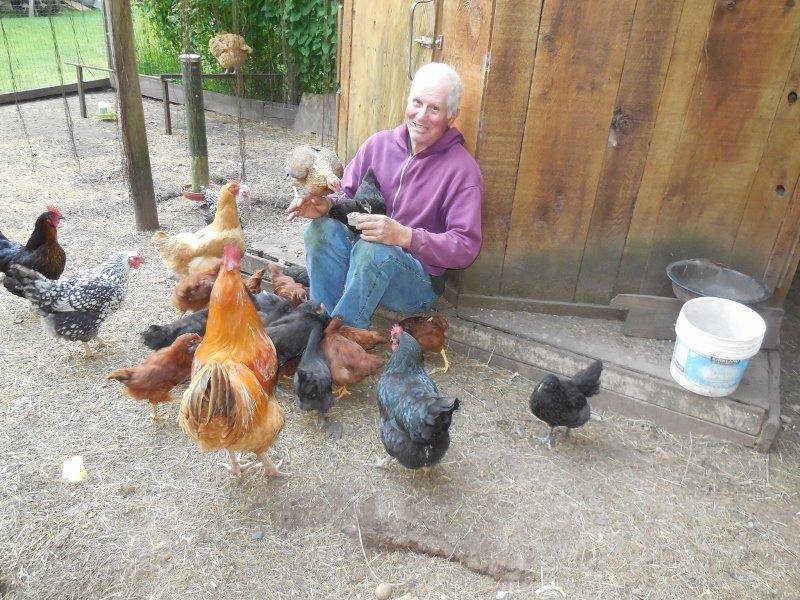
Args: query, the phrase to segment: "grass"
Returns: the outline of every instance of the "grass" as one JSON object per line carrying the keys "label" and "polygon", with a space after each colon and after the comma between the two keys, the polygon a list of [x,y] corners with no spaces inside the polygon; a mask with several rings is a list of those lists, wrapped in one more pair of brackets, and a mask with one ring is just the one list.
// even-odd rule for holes
{"label": "grass", "polygon": [[[2,24],[5,35],[0,32],[0,93],[4,93],[57,85],[61,83],[51,27],[51,18],[45,17],[16,17],[3,16]],[[64,65],[63,61],[81,62],[89,65],[106,66],[107,60],[101,11],[94,10],[84,12],[64,11],[52,17],[52,23],[60,57],[64,83],[74,83],[76,79],[76,69],[69,65]],[[104,72],[86,72],[86,79],[106,77]]]}

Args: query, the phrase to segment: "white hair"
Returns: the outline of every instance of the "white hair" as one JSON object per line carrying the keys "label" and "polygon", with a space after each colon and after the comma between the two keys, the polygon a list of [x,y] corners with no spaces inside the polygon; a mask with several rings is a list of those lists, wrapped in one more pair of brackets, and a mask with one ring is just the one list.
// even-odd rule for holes
{"label": "white hair", "polygon": [[449,84],[446,105],[446,113],[448,118],[452,117],[459,108],[463,87],[461,80],[458,74],[452,67],[445,63],[437,62],[431,62],[421,67],[417,70],[411,83],[408,100],[410,102],[412,98],[413,91],[419,86],[425,84],[437,84],[441,82],[445,82]]}

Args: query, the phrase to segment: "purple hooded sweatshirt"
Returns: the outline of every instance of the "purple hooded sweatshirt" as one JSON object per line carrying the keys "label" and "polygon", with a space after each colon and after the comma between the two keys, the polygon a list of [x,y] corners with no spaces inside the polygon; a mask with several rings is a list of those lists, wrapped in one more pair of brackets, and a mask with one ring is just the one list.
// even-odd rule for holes
{"label": "purple hooded sweatshirt", "polygon": [[464,138],[456,128],[451,127],[430,147],[415,155],[411,154],[407,125],[403,124],[394,129],[377,132],[364,142],[352,160],[345,168],[342,180],[342,190],[349,198],[353,197],[367,170],[371,165],[386,203],[388,216],[412,229],[412,240],[408,252],[420,261],[428,275],[441,276],[448,269],[463,269],[474,261],[481,247],[481,206],[483,194],[483,182],[481,173],[475,160],[464,147]]}

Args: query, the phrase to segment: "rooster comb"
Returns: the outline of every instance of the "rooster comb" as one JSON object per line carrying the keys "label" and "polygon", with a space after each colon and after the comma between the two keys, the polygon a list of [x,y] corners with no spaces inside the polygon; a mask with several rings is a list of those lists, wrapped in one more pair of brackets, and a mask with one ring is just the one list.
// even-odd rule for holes
{"label": "rooster comb", "polygon": [[230,244],[225,246],[224,251],[224,255],[225,259],[232,260],[238,262],[242,260],[243,254],[242,250],[236,245]]}
{"label": "rooster comb", "polygon": [[403,328],[398,324],[396,324],[391,327],[390,332],[391,335],[394,336],[398,335],[403,332]]}
{"label": "rooster comb", "polygon": [[63,217],[63,215],[58,207],[54,205],[46,205],[46,208],[47,212],[53,213],[59,217]]}

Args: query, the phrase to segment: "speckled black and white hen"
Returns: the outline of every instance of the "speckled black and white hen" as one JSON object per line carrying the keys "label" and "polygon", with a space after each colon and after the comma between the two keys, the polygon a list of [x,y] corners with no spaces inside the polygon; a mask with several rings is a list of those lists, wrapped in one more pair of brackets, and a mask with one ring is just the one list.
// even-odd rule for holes
{"label": "speckled black and white hen", "polygon": [[87,342],[97,338],[99,343],[104,344],[98,337],[99,327],[106,318],[120,307],[126,295],[128,279],[131,268],[136,269],[145,261],[140,251],[119,251],[110,256],[103,264],[57,281],[49,280],[38,273],[21,265],[11,265],[9,275],[42,317],[45,328],[52,335],[72,341],[83,342],[86,358],[94,355]]}

